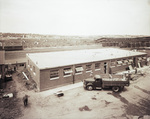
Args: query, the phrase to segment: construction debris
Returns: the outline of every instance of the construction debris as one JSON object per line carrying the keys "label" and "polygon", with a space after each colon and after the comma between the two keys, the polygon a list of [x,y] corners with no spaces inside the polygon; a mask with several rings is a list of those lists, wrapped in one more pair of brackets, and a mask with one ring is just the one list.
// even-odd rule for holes
{"label": "construction debris", "polygon": [[61,91],[59,91],[55,93],[54,94],[59,97],[64,96],[64,93]]}
{"label": "construction debris", "polygon": [[5,94],[4,93],[3,98],[12,98],[13,97],[13,93],[8,93],[10,94]]}

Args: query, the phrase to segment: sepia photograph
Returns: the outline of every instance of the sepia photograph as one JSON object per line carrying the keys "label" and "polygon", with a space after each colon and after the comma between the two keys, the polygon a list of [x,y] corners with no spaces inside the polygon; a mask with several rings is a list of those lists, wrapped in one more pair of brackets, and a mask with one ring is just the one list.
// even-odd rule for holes
{"label": "sepia photograph", "polygon": [[150,119],[150,0],[0,0],[0,119]]}

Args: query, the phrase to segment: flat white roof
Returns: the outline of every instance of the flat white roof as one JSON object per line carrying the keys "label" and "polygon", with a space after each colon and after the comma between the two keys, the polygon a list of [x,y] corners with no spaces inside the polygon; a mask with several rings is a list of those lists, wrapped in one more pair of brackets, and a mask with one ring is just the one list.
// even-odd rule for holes
{"label": "flat white roof", "polygon": [[35,53],[31,53],[27,54],[27,58],[28,57],[36,64],[39,69],[43,69],[59,67],[72,65],[77,64],[92,62],[107,60],[120,58],[124,57],[128,57],[142,55],[147,54],[145,53],[139,52],[135,52],[131,51],[118,49],[112,48],[105,48],[103,49],[91,49],[81,50],[65,51],[53,52]]}

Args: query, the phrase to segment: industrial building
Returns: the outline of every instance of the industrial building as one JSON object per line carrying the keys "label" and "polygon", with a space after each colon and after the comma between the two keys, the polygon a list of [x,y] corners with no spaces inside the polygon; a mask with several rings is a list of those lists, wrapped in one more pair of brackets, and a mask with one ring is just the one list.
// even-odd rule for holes
{"label": "industrial building", "polygon": [[121,37],[117,36],[119,37],[103,37],[99,39],[96,40],[96,43],[102,44],[103,47],[113,47],[128,48],[137,48],[146,47],[150,47],[150,38],[149,36],[145,37],[147,36],[131,36]]}
{"label": "industrial building", "polygon": [[26,63],[26,67],[30,73],[33,79],[37,84],[37,87],[39,91],[41,91],[53,88],[60,86],[78,82],[93,75],[100,74],[109,74],[116,73],[120,71],[128,70],[129,66],[136,67],[140,67],[147,64],[147,53],[129,51],[127,50],[123,50],[111,48],[105,48],[103,49],[94,49],[80,50],[66,51],[52,52],[38,53],[34,53],[26,54],[26,59],[27,59]]}

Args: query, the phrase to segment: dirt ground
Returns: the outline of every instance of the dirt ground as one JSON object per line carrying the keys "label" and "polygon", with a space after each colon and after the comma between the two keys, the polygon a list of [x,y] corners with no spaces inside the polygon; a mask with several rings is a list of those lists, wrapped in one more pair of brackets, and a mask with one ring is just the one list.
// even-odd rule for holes
{"label": "dirt ground", "polygon": [[[138,76],[136,80],[131,81],[131,85],[129,87],[125,87],[123,91],[119,93],[113,93],[110,89],[104,90],[100,90],[88,91],[81,87],[75,88],[70,90],[64,91],[64,96],[60,97],[55,96],[54,94],[46,96],[42,94],[45,92],[36,92],[36,90],[30,90],[26,88],[25,84],[26,84],[24,80],[19,77],[21,76],[17,73],[13,73],[13,80],[8,82],[6,87],[5,92],[12,93],[14,94],[14,97],[5,99],[1,98],[0,101],[0,119],[17,119],[15,118],[23,119],[78,119],[76,118],[83,119],[134,119],[150,119],[150,70],[149,66],[144,68],[145,76]],[[22,99],[26,93],[29,97],[29,102],[27,107],[24,106]]]}

